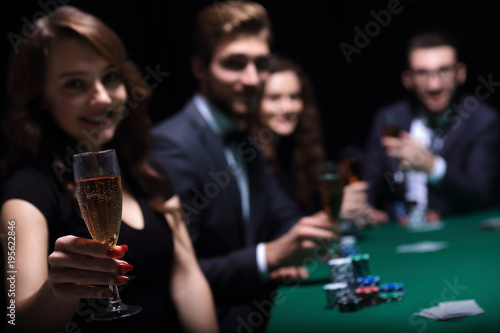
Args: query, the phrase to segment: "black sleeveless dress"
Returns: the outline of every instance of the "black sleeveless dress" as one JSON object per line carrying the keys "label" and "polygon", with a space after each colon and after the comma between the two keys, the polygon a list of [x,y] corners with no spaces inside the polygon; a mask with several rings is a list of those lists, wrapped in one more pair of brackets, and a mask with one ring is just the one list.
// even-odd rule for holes
{"label": "black sleeveless dress", "polygon": [[[93,312],[103,309],[108,300],[82,299],[73,319],[66,326],[66,332],[182,332],[176,311],[173,304],[170,292],[170,280],[173,258],[173,245],[172,234],[164,215],[153,210],[147,204],[145,194],[134,175],[122,167],[122,180],[126,181],[138,201],[144,215],[145,229],[137,230],[122,222],[118,243],[129,245],[129,250],[123,259],[135,267],[128,275],[131,280],[119,289],[121,298],[126,304],[142,306],[142,312],[128,318],[109,321],[93,321],[90,317]],[[72,197],[62,186],[55,174],[49,167],[38,165],[31,165],[19,169],[2,184],[0,195],[0,207],[6,200],[15,198],[26,200],[38,208],[46,218],[49,229],[49,254],[53,251],[54,241],[63,235],[74,235],[91,238],[82,219],[78,216],[76,203]],[[3,302],[7,298],[3,290]]]}

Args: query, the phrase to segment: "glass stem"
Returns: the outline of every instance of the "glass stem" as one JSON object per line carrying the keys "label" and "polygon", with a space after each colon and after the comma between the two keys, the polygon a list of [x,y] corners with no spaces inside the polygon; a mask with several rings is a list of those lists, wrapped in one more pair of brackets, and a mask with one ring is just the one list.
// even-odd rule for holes
{"label": "glass stem", "polygon": [[114,296],[111,298],[109,300],[108,309],[109,307],[111,311],[119,311],[122,307],[122,303],[121,299],[119,295],[118,286],[114,285],[109,285],[109,289],[110,289]]}

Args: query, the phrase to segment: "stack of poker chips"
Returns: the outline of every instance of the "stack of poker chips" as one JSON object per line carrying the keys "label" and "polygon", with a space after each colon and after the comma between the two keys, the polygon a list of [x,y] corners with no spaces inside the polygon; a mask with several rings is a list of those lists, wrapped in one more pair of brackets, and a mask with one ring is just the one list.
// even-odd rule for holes
{"label": "stack of poker chips", "polygon": [[380,302],[386,303],[391,302],[396,302],[402,300],[403,297],[405,293],[403,284],[399,283],[384,283],[379,286],[379,296]]}
{"label": "stack of poker chips", "polygon": [[362,299],[361,304],[364,308],[365,307],[377,305],[380,303],[379,294],[379,287],[375,286],[362,286],[355,289],[355,293],[358,297]]}
{"label": "stack of poker chips", "polygon": [[346,235],[341,238],[339,246],[338,254],[342,257],[346,257],[355,254],[359,252],[359,249],[356,243],[357,240],[355,236],[351,235]]}
{"label": "stack of poker chips", "polygon": [[360,310],[362,299],[356,295],[355,296],[354,290],[356,287],[356,277],[354,273],[354,268],[352,258],[348,257],[343,258],[337,258],[329,260],[330,274],[332,283],[342,283],[346,286],[340,295],[336,296],[336,304],[341,312],[348,312]]}
{"label": "stack of poker chips", "polygon": [[369,254],[365,254],[359,253],[355,254],[349,255],[352,260],[354,273],[356,277],[356,278],[365,277],[369,275]]}
{"label": "stack of poker chips", "polygon": [[324,289],[327,295],[327,308],[332,309],[338,306],[339,312],[349,312],[356,311],[362,308],[377,305],[381,303],[394,302],[400,301],[404,295],[404,289],[402,283],[390,283],[380,284],[380,276],[369,276],[370,271],[368,263],[369,259],[369,254],[356,253],[342,258],[337,258],[329,260],[331,283],[324,286]]}
{"label": "stack of poker chips", "polygon": [[338,300],[344,297],[350,293],[350,287],[349,289],[347,283],[341,282],[337,282],[339,283],[331,283],[324,285],[323,289],[324,289],[327,299],[327,303],[326,308],[328,309],[332,309],[336,307],[338,303]]}
{"label": "stack of poker chips", "polygon": [[356,278],[354,272],[353,266],[352,259],[348,257],[343,258],[335,258],[328,261],[328,262],[330,268],[330,272],[331,282],[335,283],[342,282],[347,284],[349,288],[355,287],[356,283]]}

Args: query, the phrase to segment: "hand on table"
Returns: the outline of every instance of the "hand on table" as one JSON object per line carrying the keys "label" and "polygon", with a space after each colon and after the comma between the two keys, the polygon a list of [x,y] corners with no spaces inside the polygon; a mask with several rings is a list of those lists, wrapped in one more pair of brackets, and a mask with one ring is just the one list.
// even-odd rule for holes
{"label": "hand on table", "polygon": [[101,244],[91,239],[87,239],[73,236],[65,236],[57,239],[55,245],[54,252],[50,254],[48,259],[50,267],[49,274],[49,280],[56,295],[64,297],[85,298],[110,298],[112,294],[107,285],[122,285],[129,281],[128,277],[123,274],[133,269],[133,266],[124,261],[120,260],[129,248],[125,245],[117,246],[113,247]]}
{"label": "hand on table", "polygon": [[296,280],[300,278],[304,279],[309,277],[309,274],[306,268],[302,266],[291,266],[287,267],[282,267],[270,272],[270,279],[277,281],[281,280],[284,281]]}
{"label": "hand on table", "polygon": [[283,267],[290,266],[302,266],[307,260],[316,259],[320,259],[326,255],[330,247],[331,239],[338,239],[338,233],[335,232],[336,224],[325,215],[319,214],[318,215],[308,216],[302,218],[286,233],[275,240],[266,243],[266,259],[270,271]]}

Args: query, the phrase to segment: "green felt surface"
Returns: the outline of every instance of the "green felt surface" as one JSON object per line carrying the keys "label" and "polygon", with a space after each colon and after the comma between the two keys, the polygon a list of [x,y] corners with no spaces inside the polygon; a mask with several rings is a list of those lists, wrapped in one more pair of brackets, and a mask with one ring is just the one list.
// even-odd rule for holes
{"label": "green felt surface", "polygon": [[[485,219],[500,216],[500,211],[488,211],[445,219],[444,226],[441,230],[422,232],[412,232],[394,223],[363,231],[363,237],[357,241],[361,253],[368,253],[370,257],[369,261],[370,275],[380,275],[380,283],[397,282],[404,284],[406,294],[402,301],[395,303],[387,303],[365,308],[355,312],[343,313],[335,309],[325,309],[326,296],[322,288],[328,281],[329,273],[327,265],[313,262],[308,265],[311,275],[309,280],[301,281],[292,281],[280,288],[269,321],[267,332],[351,332],[416,333],[447,332],[500,332],[500,230],[479,230],[478,225]],[[474,299],[485,312],[479,315],[447,321],[438,321],[413,315],[422,309],[438,305],[438,302]],[[419,253],[396,253],[397,245],[416,243],[422,241],[431,241],[448,242],[448,247],[435,252]]]}

